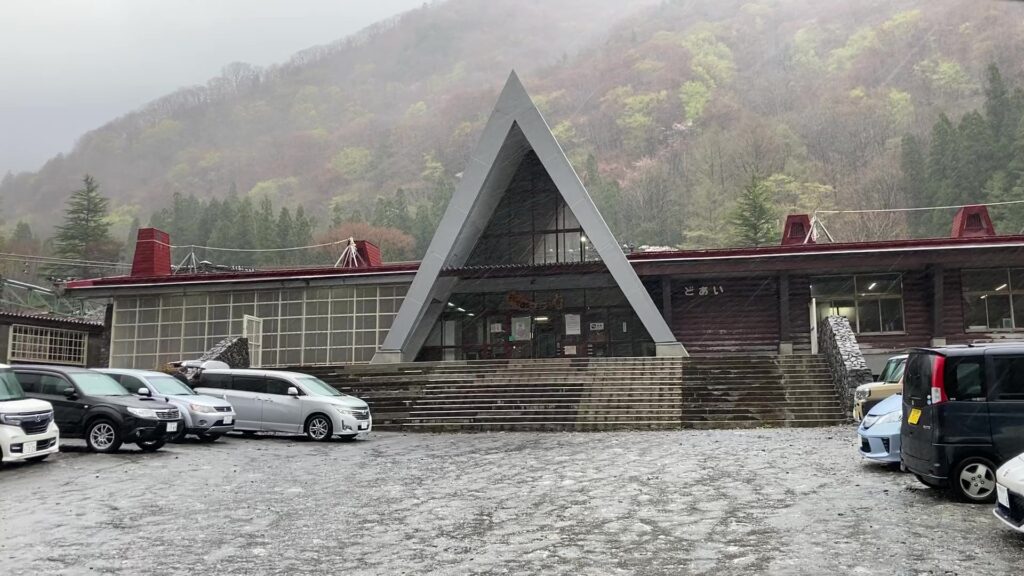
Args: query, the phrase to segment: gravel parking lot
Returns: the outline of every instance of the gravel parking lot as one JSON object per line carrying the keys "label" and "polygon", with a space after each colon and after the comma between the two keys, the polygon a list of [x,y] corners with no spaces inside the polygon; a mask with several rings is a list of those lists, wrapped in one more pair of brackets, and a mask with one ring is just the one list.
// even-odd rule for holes
{"label": "gravel parking lot", "polygon": [[68,441],[66,451],[41,465],[12,465],[0,469],[0,573],[7,574],[724,574],[1019,574],[1024,563],[1024,537],[1002,528],[987,506],[960,505],[918,484],[912,476],[860,462],[851,427],[836,428],[612,433],[512,433],[457,435],[374,433],[366,442],[314,444],[293,437],[227,438],[213,445],[184,443],[151,455],[131,450],[108,456],[84,453],[79,441]]}

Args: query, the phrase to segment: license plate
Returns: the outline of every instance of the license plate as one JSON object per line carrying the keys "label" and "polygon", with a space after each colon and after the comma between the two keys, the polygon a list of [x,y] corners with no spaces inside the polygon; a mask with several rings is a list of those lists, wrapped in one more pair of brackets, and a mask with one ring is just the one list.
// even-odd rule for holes
{"label": "license plate", "polygon": [[368,428],[368,424],[362,423],[364,424],[359,424],[358,429],[361,430],[365,430]]}
{"label": "license plate", "polygon": [[35,453],[37,448],[37,441],[31,441],[23,443],[23,454],[27,455]]}
{"label": "license plate", "polygon": [[915,425],[918,423],[921,414],[921,410],[917,408],[912,408],[908,416],[908,421],[907,419],[908,424]]}
{"label": "license plate", "polygon": [[176,422],[169,422],[166,426],[166,431],[169,432],[176,432],[178,428],[178,423]]}
{"label": "license plate", "polygon": [[1009,501],[1007,487],[997,484],[997,499],[998,503],[1004,507],[1009,508]]}
{"label": "license plate", "polygon": [[233,423],[233,417],[231,416],[225,416],[223,419],[223,423],[224,425],[228,425]]}

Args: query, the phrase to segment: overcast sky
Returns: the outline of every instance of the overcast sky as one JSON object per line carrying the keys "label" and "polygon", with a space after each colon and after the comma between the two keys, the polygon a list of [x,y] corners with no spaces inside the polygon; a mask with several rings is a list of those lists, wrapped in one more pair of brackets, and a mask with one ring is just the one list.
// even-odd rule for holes
{"label": "overcast sky", "polygon": [[204,83],[229,62],[242,61],[262,65],[283,61],[298,50],[340,39],[372,23],[423,4],[425,0],[0,0],[0,176],[9,171],[35,170],[50,157],[69,150],[78,136],[179,87]]}

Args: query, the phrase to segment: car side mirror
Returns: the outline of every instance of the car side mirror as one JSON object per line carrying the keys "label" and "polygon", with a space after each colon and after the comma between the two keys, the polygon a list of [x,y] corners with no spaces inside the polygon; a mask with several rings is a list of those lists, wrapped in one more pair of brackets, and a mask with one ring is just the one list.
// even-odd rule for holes
{"label": "car side mirror", "polygon": [[288,388],[287,393],[290,396],[296,397],[299,396],[299,392],[297,388],[293,386]]}
{"label": "car side mirror", "polygon": [[148,388],[144,387],[140,387],[137,391],[137,394],[141,396],[150,396],[151,394]]}
{"label": "car side mirror", "polygon": [[63,390],[63,392],[64,396],[70,399],[74,397],[75,395],[75,389],[72,387],[68,387]]}

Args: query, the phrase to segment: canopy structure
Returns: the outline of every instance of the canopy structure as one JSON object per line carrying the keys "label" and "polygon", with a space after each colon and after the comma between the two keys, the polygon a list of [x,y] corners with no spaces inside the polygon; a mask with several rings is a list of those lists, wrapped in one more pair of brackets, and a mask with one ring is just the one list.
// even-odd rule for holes
{"label": "canopy structure", "polygon": [[686,350],[676,338],[633,269],[542,116],[514,71],[505,85],[461,180],[450,202],[395,319],[383,343],[373,358],[374,363],[410,362],[414,360],[449,298],[458,278],[442,275],[443,270],[463,267],[479,241],[498,205],[509,189],[513,176],[528,153],[533,152],[585,233],[588,240],[654,342],[657,356],[687,356]]}

